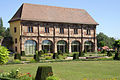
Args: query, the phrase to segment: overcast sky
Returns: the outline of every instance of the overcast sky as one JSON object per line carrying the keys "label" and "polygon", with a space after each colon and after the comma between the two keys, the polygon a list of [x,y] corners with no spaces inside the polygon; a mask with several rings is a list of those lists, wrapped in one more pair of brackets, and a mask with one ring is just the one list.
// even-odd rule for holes
{"label": "overcast sky", "polygon": [[27,3],[38,4],[45,5],[56,6],[63,7],[74,8],[85,9],[96,21],[97,22],[99,23],[99,26],[97,26],[97,33],[102,32],[111,37],[115,37],[116,39],[120,38],[120,24],[119,26],[120,20],[120,0],[1,0],[0,3],[0,17],[4,18],[3,19],[4,25],[5,27],[9,27],[8,21],[10,20],[10,19],[15,13],[22,4],[23,3]]}

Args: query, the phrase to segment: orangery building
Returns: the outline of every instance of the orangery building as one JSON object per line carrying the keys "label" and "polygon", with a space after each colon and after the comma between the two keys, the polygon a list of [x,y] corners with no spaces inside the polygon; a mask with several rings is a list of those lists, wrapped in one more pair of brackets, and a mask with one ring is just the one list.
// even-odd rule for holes
{"label": "orangery building", "polygon": [[89,52],[97,51],[96,29],[96,27],[98,24],[84,9],[79,9],[67,8],[51,6],[41,5],[24,3],[18,10],[15,14],[10,20],[9,22],[10,24],[10,31],[13,39],[14,45],[13,43],[13,48],[15,52],[21,53],[21,51],[25,51],[26,56],[27,55],[30,54],[34,54],[36,50],[38,51],[42,50],[46,50],[50,53],[55,53],[59,50],[63,52],[64,53],[67,51],[69,51],[69,53],[83,51],[85,50]]}

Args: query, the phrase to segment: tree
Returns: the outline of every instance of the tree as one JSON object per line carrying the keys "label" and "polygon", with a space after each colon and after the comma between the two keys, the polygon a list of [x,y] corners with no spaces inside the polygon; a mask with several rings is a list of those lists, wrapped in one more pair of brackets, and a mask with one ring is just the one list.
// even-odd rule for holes
{"label": "tree", "polygon": [[3,21],[1,16],[0,21],[0,27],[3,27]]}
{"label": "tree", "polygon": [[0,64],[5,64],[7,61],[8,63],[9,53],[8,49],[4,48],[6,47],[0,46]]}
{"label": "tree", "polygon": [[4,37],[5,33],[5,28],[3,26],[3,21],[1,17],[0,19],[0,36]]}
{"label": "tree", "polygon": [[11,37],[10,32],[10,28],[7,28],[5,31],[5,37]]}
{"label": "tree", "polygon": [[[112,48],[115,41],[116,40],[112,37],[109,37],[103,33],[99,32],[101,33],[97,34],[97,46],[100,47],[101,47],[101,46],[104,41],[104,47],[106,45],[107,46],[111,48]],[[102,42],[101,43],[101,41],[102,41]]]}
{"label": "tree", "polygon": [[100,41],[98,44],[100,48],[101,47],[105,46],[105,42],[104,41]]}
{"label": "tree", "polygon": [[114,45],[117,49],[119,51],[120,44],[120,40],[116,40],[114,44]]}

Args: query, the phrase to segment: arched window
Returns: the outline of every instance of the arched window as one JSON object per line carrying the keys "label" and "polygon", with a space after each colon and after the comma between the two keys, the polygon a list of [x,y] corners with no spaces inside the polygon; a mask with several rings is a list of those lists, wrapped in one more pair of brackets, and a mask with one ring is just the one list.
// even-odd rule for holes
{"label": "arched window", "polygon": [[43,42],[42,40],[42,50],[46,50],[50,53],[54,52],[53,51],[53,45],[52,41],[48,40],[44,40]]}
{"label": "arched window", "polygon": [[88,52],[94,52],[94,47],[93,42],[89,41],[85,41],[84,45],[84,49]]}
{"label": "arched window", "polygon": [[64,54],[66,52],[67,46],[67,42],[63,40],[59,40],[61,41],[58,41],[57,46],[57,51],[62,51]]}
{"label": "arched window", "polygon": [[80,42],[78,41],[72,41],[71,46],[72,53],[73,52],[79,52],[80,50]]}
{"label": "arched window", "polygon": [[24,45],[25,47],[25,54],[29,55],[30,54],[35,54],[36,50],[37,43],[35,42],[37,41],[31,40],[27,40]]}

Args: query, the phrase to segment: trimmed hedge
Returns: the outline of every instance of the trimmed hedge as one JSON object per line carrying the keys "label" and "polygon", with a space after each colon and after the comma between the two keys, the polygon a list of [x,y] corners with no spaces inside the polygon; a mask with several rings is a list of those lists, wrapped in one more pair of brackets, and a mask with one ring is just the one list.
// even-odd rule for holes
{"label": "trimmed hedge", "polygon": [[108,51],[107,54],[107,56],[110,56],[108,57],[112,56],[112,52],[110,51]]}
{"label": "trimmed hedge", "polygon": [[41,57],[42,54],[44,54],[44,52],[45,51],[42,50],[38,51],[38,55]]}
{"label": "trimmed hedge", "polygon": [[21,56],[25,56],[25,51],[21,51]]}
{"label": "trimmed hedge", "polygon": [[59,51],[57,52],[59,56],[60,54],[63,55],[63,54],[61,50],[57,50]]}
{"label": "trimmed hedge", "polygon": [[52,68],[51,66],[39,66],[37,70],[37,71],[36,75],[35,80],[46,80],[47,78],[48,77],[53,75]]}
{"label": "trimmed hedge", "polygon": [[14,59],[18,59],[21,60],[21,55],[19,53],[15,53],[14,58]]}
{"label": "trimmed hedge", "polygon": [[73,54],[73,60],[79,59],[79,54]]}
{"label": "trimmed hedge", "polygon": [[79,57],[83,57],[84,55],[84,54],[81,50],[79,53]]}
{"label": "trimmed hedge", "polygon": [[34,56],[34,60],[38,62],[40,61],[39,56],[40,55],[36,54]]}
{"label": "trimmed hedge", "polygon": [[58,59],[58,53],[54,53],[53,55],[53,59]]}

